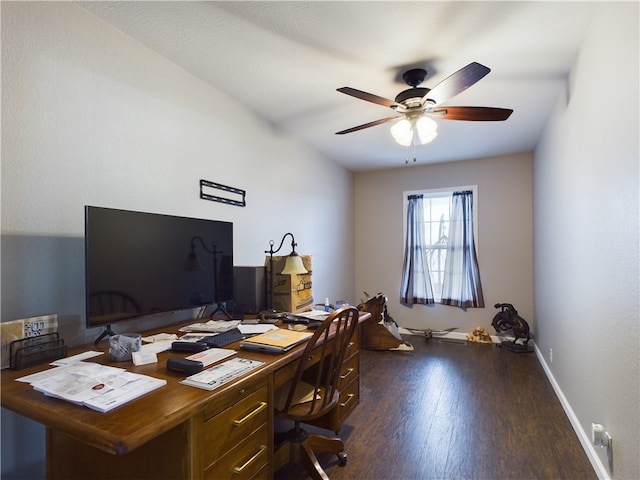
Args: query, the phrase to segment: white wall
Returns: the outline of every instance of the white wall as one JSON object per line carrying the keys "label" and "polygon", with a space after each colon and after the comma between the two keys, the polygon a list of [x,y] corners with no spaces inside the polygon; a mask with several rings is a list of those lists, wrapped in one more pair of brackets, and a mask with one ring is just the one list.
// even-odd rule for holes
{"label": "white wall", "polygon": [[[570,406],[571,419],[582,434],[581,439],[596,464],[600,475],[623,479],[640,479],[640,425],[639,216],[639,59],[638,2],[608,4],[600,8],[585,40],[565,96],[559,104],[536,151],[534,160],[535,312],[538,329],[537,343],[550,375]],[[609,472],[604,449],[592,449],[589,440],[591,422],[603,424],[613,437],[614,453],[614,473]],[[549,357],[549,349],[553,349],[553,363]]]}
{"label": "white wall", "polygon": [[[221,220],[234,221],[235,265],[262,265],[270,238],[278,242],[285,232],[294,232],[300,253],[313,255],[314,293],[317,298],[354,298],[353,174],[262,121],[245,108],[70,2],[2,2],[2,236],[1,309],[2,321],[57,312],[63,336],[69,344],[92,340],[101,332],[84,330],[84,285],[83,208],[85,204]],[[14,474],[32,476],[31,463],[40,476],[44,454],[43,429],[2,409],[2,477],[7,478]],[[242,208],[199,199],[199,179],[205,179],[246,190],[247,207]],[[321,235],[328,229],[327,220],[344,235]]]}
{"label": "white wall", "polygon": [[[511,303],[529,324],[534,335],[536,330],[533,311],[532,154],[523,154],[441,164],[401,166],[397,169],[356,173],[356,291],[361,297],[363,291],[373,294],[383,292],[389,297],[389,312],[399,325],[406,327],[440,329],[458,326],[458,332],[467,333],[479,325],[495,335],[491,322],[498,310],[493,307],[497,303]],[[437,305],[408,307],[400,303],[400,288],[403,259],[403,191],[462,186],[478,185],[478,194],[473,203],[478,212],[477,237],[477,251],[486,308],[472,308],[465,311],[456,307]]]}

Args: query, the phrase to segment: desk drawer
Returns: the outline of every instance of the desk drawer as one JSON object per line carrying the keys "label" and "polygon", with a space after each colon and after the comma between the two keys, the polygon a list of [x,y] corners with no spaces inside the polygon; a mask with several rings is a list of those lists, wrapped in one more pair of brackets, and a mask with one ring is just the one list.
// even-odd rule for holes
{"label": "desk drawer", "polygon": [[360,344],[359,335],[359,326],[358,326],[355,331],[345,353],[344,359],[346,360],[347,359],[359,351],[359,342]]}
{"label": "desk drawer", "polygon": [[241,403],[255,392],[261,389],[266,389],[268,384],[269,383],[265,380],[248,384],[244,383],[242,385],[238,385],[228,391],[223,395],[216,395],[211,402],[207,404],[203,410],[203,417],[205,421],[209,420],[216,415],[230,406]]}
{"label": "desk drawer", "polygon": [[230,450],[209,468],[205,470],[204,478],[208,480],[221,480],[226,479],[241,480],[245,480],[253,478],[265,478],[268,471],[267,464],[269,456],[269,445],[267,441],[268,431],[267,425],[265,424],[243,441]]}
{"label": "desk drawer", "polygon": [[341,390],[340,401],[336,408],[337,410],[338,422],[341,424],[344,420],[359,403],[359,377],[358,377],[348,385],[345,389]]}
{"label": "desk drawer", "polygon": [[[269,417],[268,392],[267,386],[263,386],[222,411],[208,420],[204,422],[202,440],[204,447],[203,452],[205,469],[220,457],[221,452],[225,452],[249,436],[262,426],[267,425]],[[264,434],[263,443],[268,445],[266,433]]]}
{"label": "desk drawer", "polygon": [[358,367],[359,356],[358,354],[346,363],[341,375],[340,388],[340,399],[339,404],[322,417],[306,422],[313,425],[331,430],[339,434],[343,422],[347,417],[359,403],[359,371]]}
{"label": "desk drawer", "polygon": [[345,387],[356,378],[359,376],[359,355],[354,355],[343,363],[342,368],[340,374],[338,385],[338,389],[342,392]]}

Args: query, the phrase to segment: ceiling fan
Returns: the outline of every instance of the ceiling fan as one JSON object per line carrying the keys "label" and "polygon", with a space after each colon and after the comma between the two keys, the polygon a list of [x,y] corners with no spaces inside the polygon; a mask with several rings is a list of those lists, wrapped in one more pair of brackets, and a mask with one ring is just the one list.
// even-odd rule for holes
{"label": "ceiling fan", "polygon": [[391,128],[392,135],[399,144],[407,146],[427,143],[437,136],[437,124],[431,118],[438,118],[450,120],[483,121],[505,121],[514,110],[502,108],[467,106],[441,106],[445,102],[459,94],[477,82],[490,72],[489,68],[476,62],[472,62],[443,80],[431,89],[420,86],[426,77],[426,70],[419,68],[406,71],[403,75],[403,80],[411,87],[401,92],[392,100],[349,87],[341,87],[336,91],[367,101],[390,108],[401,115],[388,117],[337,132],[337,136],[398,120]]}

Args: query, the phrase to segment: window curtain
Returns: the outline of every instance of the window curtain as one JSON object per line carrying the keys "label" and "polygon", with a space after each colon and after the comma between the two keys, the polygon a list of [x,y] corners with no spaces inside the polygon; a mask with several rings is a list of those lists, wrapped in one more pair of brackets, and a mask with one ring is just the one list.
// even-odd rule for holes
{"label": "window curtain", "polygon": [[424,231],[424,208],[422,195],[410,195],[408,199],[407,212],[407,222],[406,242],[404,255],[403,274],[401,288],[401,302],[407,304],[430,304],[434,303],[433,293],[425,254]]}
{"label": "window curtain", "polygon": [[484,307],[484,302],[473,233],[473,194],[470,190],[462,192],[454,192],[452,202],[449,237],[443,282],[442,304],[456,306],[463,308],[475,307],[479,308]]}

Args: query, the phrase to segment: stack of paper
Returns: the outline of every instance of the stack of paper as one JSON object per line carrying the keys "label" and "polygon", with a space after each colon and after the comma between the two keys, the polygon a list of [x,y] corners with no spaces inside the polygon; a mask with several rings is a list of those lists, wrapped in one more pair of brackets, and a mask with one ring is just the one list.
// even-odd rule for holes
{"label": "stack of paper", "polygon": [[212,390],[225,384],[264,364],[264,362],[243,358],[233,358],[188,377],[180,383],[208,390]]}
{"label": "stack of paper", "polygon": [[240,320],[210,320],[204,323],[196,323],[180,328],[179,331],[184,332],[202,332],[221,333],[236,327],[240,324]]}
{"label": "stack of paper", "polygon": [[305,319],[313,321],[323,321],[326,317],[330,315],[331,312],[327,312],[323,310],[313,310],[309,311],[290,314],[294,317]]}
{"label": "stack of paper", "polygon": [[211,348],[191,355],[185,358],[189,360],[198,361],[202,363],[204,367],[205,367],[228,357],[236,354],[235,350],[220,348]]}
{"label": "stack of paper", "polygon": [[17,380],[30,383],[36,391],[40,391],[46,395],[66,400],[79,405],[83,405],[101,412],[107,412],[166,384],[166,380],[128,372],[123,369],[90,362],[77,362],[72,364],[51,369],[27,377],[23,377]]}

